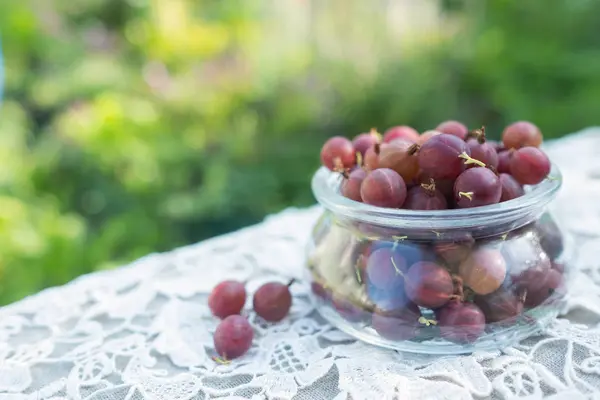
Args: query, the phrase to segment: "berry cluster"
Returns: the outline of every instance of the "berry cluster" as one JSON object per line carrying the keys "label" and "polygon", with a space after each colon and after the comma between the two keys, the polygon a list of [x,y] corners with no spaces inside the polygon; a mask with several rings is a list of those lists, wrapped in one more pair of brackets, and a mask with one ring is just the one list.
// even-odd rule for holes
{"label": "berry cluster", "polygon": [[340,172],[344,177],[340,192],[349,199],[380,207],[420,210],[438,210],[484,206],[514,199],[524,194],[523,185],[536,185],[547,177],[550,171],[550,160],[538,147],[542,142],[542,133],[533,123],[523,121],[514,123],[504,129],[501,144],[486,139],[484,128],[469,131],[461,122],[446,121],[433,130],[420,134],[409,126],[399,126],[391,128],[382,136],[374,130],[356,136],[353,141],[340,136],[330,138],[321,149],[321,160],[323,165],[333,171]]}
{"label": "berry cluster", "polygon": [[419,242],[378,240],[361,243],[356,248],[355,278],[360,289],[367,296],[365,301],[351,301],[348,295],[340,295],[338,289],[316,275],[312,284],[313,293],[333,307],[340,316],[348,321],[370,325],[381,336],[390,340],[408,340],[424,336],[423,329],[434,330],[436,334],[448,340],[460,343],[473,342],[485,332],[486,324],[495,323],[513,324],[524,311],[541,306],[553,307],[554,299],[564,295],[564,268],[557,258],[561,254],[563,243],[556,226],[551,220],[543,220],[509,233],[506,237],[475,240],[468,234],[450,241]]}
{"label": "berry cluster", "polygon": [[[212,314],[222,320],[215,330],[214,337],[214,348],[220,357],[219,361],[224,362],[241,356],[247,352],[251,347],[254,335],[253,329],[247,319],[240,314],[246,302],[246,291],[243,283],[231,280],[227,280],[220,283],[213,289],[208,299],[208,304]],[[294,281],[292,280],[287,285],[276,282],[270,282],[263,285],[255,292],[253,299],[253,308],[257,315],[270,322],[279,322],[288,314],[292,303],[292,298],[289,288]]]}

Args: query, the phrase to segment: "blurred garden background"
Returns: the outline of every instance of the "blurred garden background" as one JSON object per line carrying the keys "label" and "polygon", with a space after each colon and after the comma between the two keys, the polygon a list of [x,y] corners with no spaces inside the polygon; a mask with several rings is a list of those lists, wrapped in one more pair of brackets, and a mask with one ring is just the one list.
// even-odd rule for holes
{"label": "blurred garden background", "polygon": [[61,284],[89,271],[115,267],[151,252],[166,250],[243,227],[289,206],[307,206],[314,202],[308,183],[319,162],[320,145],[329,136],[337,134],[352,136],[376,126],[381,131],[394,124],[408,124],[425,131],[446,118],[460,119],[473,128],[485,124],[491,137],[498,137],[504,124],[524,118],[538,123],[547,138],[557,137],[600,122],[600,1],[588,0],[155,0],[5,0],[0,2],[0,32],[5,62],[4,100],[0,108],[0,304],[5,304],[46,287]]}

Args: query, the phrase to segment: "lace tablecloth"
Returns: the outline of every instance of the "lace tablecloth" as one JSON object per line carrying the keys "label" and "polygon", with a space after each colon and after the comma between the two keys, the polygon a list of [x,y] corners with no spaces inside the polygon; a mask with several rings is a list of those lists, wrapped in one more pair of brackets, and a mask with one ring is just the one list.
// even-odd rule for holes
{"label": "lace tablecloth", "polygon": [[600,129],[591,129],[547,144],[546,149],[564,173],[564,187],[551,208],[578,247],[574,260],[580,271],[575,278],[566,310],[545,333],[502,351],[450,357],[423,356],[380,349],[358,342],[324,322],[311,307],[306,283],[293,285],[294,301],[291,315],[279,324],[263,323],[252,311],[246,312],[257,333],[250,353],[226,366],[213,361],[212,334],[218,321],[209,313],[206,298],[213,285],[224,279],[247,280],[250,294],[265,280],[302,278],[305,245],[313,223],[321,211],[318,207],[306,209],[289,209],[253,227],[164,254],[153,254],[120,269],[84,276],[63,287],[49,289],[0,310],[0,400],[77,399],[97,400],[188,399],[398,399],[543,398],[575,400],[600,397],[600,263],[598,257],[600,242]]}

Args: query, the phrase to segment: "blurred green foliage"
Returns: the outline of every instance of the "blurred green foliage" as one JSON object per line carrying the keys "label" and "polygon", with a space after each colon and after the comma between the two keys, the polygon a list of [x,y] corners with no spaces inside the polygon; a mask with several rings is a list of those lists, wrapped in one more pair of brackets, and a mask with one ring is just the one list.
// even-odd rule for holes
{"label": "blurred green foliage", "polygon": [[[325,137],[339,133],[350,136],[375,126],[382,129],[401,122],[425,130],[448,118],[458,118],[475,127],[484,123],[496,138],[506,122],[527,118],[537,123],[548,137],[555,137],[598,123],[600,90],[600,1],[554,0],[423,1],[433,10],[426,25],[423,9],[391,10],[389,2],[294,0],[258,1],[236,0],[26,0],[0,2],[0,31],[6,64],[5,96],[0,113],[0,300],[1,304],[96,269],[111,267],[151,252],[165,250],[239,228],[287,206],[312,204],[309,180],[318,163],[318,152]],[[405,30],[402,21],[414,21]]]}

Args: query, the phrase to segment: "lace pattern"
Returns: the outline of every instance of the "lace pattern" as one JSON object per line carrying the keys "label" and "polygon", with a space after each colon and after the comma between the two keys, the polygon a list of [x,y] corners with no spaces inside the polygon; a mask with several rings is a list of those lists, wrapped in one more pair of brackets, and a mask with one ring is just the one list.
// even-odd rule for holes
{"label": "lace pattern", "polygon": [[564,173],[564,187],[551,209],[578,246],[573,261],[581,270],[573,283],[566,309],[545,333],[501,351],[446,357],[409,354],[380,349],[359,342],[327,324],[317,315],[308,298],[309,286],[301,283],[292,286],[294,300],[290,317],[277,324],[265,323],[248,308],[247,314],[257,333],[250,353],[224,366],[213,361],[212,336],[217,323],[208,310],[206,296],[215,284],[226,278],[247,280],[250,294],[266,280],[302,279],[305,247],[312,226],[321,211],[319,207],[286,210],[253,227],[164,254],[152,254],[120,269],[84,276],[63,287],[49,289],[0,310],[0,400],[92,400],[293,399],[469,399],[473,398],[577,400],[600,397],[600,264],[596,255],[600,246],[600,129],[591,129],[548,144],[545,148]]}

